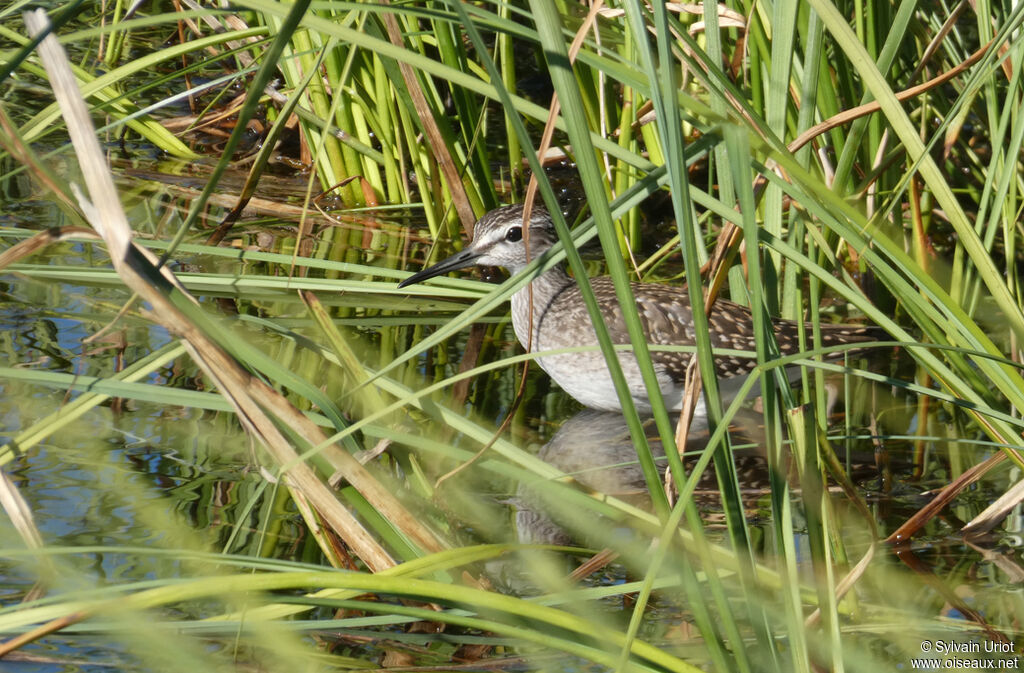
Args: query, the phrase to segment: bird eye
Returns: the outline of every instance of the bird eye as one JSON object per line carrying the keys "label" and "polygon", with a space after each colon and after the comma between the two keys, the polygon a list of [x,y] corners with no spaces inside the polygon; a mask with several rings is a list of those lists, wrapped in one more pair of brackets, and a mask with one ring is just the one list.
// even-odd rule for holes
{"label": "bird eye", "polygon": [[512,242],[519,242],[522,238],[522,231],[521,227],[513,227],[508,230],[505,237],[507,241]]}

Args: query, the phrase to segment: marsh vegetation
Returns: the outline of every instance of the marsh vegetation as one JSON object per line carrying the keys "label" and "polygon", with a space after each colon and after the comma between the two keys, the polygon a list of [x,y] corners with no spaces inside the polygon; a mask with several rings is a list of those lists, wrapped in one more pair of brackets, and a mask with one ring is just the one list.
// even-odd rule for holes
{"label": "marsh vegetation", "polygon": [[[1021,149],[1021,5],[739,0],[719,5],[411,2],[238,0],[228,8],[187,4],[48,3],[49,27],[21,1],[0,6],[0,410],[2,657],[29,670],[464,670],[779,671],[908,669],[931,642],[938,663],[978,656],[1013,667],[1021,647],[1021,411]],[[551,384],[514,341],[506,301],[543,263],[565,259],[576,274],[688,285],[696,302],[719,295],[756,308],[758,404],[724,404],[708,389],[711,427],[684,440],[674,412],[596,418]],[[477,216],[535,190],[568,244],[501,284],[462,275],[400,290],[397,282],[462,245]],[[890,337],[867,355],[824,359],[817,326],[839,322],[877,325]],[[767,316],[808,320],[805,353],[775,357]],[[698,319],[696,355],[706,372],[713,354]],[[782,366],[805,366],[795,385],[778,386]]]}

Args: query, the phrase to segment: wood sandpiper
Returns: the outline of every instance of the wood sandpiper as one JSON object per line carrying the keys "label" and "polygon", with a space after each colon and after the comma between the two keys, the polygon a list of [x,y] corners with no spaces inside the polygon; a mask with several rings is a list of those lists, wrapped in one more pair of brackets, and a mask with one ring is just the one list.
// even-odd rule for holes
{"label": "wood sandpiper", "polygon": [[[511,297],[511,315],[515,333],[522,346],[535,352],[599,344],[579,288],[561,263],[538,276]],[[492,210],[476,221],[472,243],[457,253],[399,283],[402,288],[448,272],[474,265],[504,267],[514,274],[549,250],[558,240],[550,215],[541,206],[533,206],[529,230],[529,256],[524,242],[522,205],[509,205]],[[685,288],[633,281],[631,287],[649,345],[695,345],[689,294]],[[598,349],[538,357],[539,365],[569,394],[588,408],[619,412],[621,406],[602,352]],[[717,298],[708,315],[712,348],[754,351],[755,339],[750,309],[729,301]],[[679,410],[684,394],[684,378],[693,353],[651,350],[650,354],[667,408]],[[610,276],[589,279],[614,344],[629,344],[629,336]],[[721,385],[723,398],[728,399],[757,364],[753,357],[715,356],[715,369]],[[878,340],[878,328],[855,325],[824,325],[820,327],[823,346]],[[619,350],[618,357],[638,411],[649,413],[652,408],[633,352]],[[798,322],[773,318],[774,336],[783,355],[801,352]],[[531,321],[529,287],[532,287],[532,338],[528,331]]]}

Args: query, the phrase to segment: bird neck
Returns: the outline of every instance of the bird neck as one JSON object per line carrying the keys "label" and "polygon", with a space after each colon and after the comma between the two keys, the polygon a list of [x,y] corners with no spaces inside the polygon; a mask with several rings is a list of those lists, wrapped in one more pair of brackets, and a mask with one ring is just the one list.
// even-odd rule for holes
{"label": "bird neck", "polygon": [[[567,288],[574,285],[575,281],[568,275],[564,264],[560,264],[543,273],[513,295],[511,299],[511,310],[513,326],[518,339],[526,350],[537,350],[539,346],[539,335],[548,308],[556,297]],[[528,329],[532,323],[533,335],[531,339]]]}

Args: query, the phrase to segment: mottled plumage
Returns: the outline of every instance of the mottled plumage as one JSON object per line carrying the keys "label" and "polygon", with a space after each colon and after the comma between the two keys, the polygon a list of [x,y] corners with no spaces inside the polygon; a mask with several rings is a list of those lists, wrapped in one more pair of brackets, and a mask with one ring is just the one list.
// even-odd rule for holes
{"label": "mottled plumage", "polygon": [[[582,346],[596,346],[598,340],[578,287],[561,264],[540,275],[511,298],[512,323],[519,342],[535,352]],[[402,281],[400,288],[469,265],[503,266],[515,274],[554,245],[557,239],[549,214],[537,205],[532,212],[529,233],[530,254],[528,259],[522,233],[522,205],[511,205],[488,212],[476,223],[473,242],[459,253]],[[631,285],[647,339],[651,345],[695,345],[693,322],[687,289],[635,281]],[[537,359],[542,368],[567,392],[587,407],[605,410],[621,409],[601,350],[543,356]],[[712,347],[753,352],[755,343],[751,314],[747,308],[721,298],[713,303],[709,318]],[[665,402],[671,408],[680,408],[684,391],[683,378],[693,353],[650,351]],[[629,344],[629,337],[610,277],[597,277],[590,281],[612,339],[615,344]],[[755,368],[756,360],[751,357],[716,356],[716,373],[726,391],[739,386],[740,378]],[[825,346],[875,340],[876,329],[857,326],[822,326],[822,336]],[[617,353],[635,402],[641,411],[650,411],[650,404],[635,358],[631,352]],[[800,351],[797,322],[778,319],[773,321],[776,340],[783,355]],[[532,336],[529,331],[532,286]]]}

